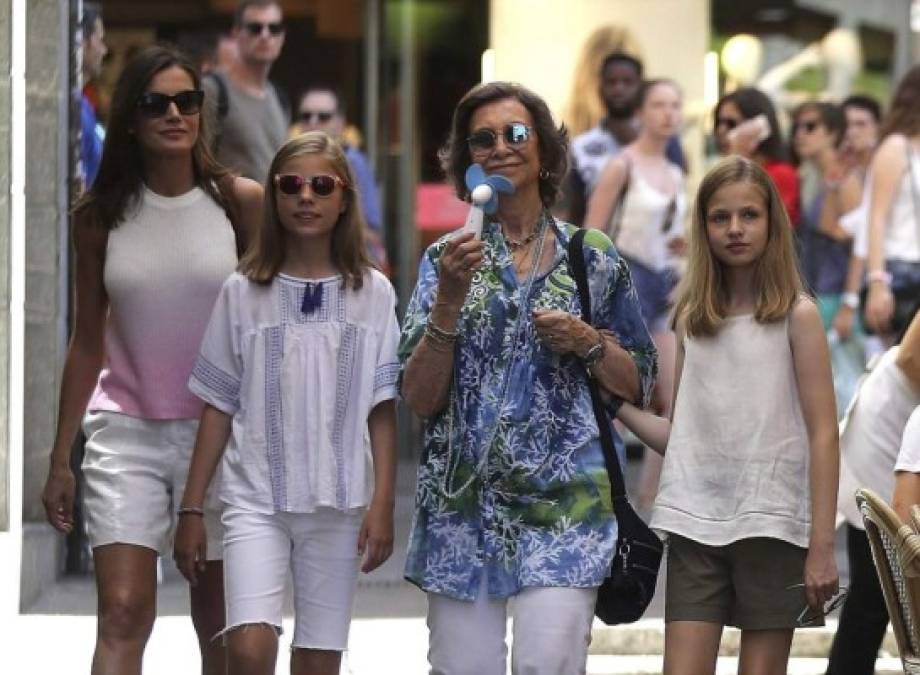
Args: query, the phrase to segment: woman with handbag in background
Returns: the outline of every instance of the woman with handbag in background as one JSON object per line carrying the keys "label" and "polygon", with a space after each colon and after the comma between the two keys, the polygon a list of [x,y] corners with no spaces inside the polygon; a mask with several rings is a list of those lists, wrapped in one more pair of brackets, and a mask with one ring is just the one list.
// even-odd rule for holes
{"label": "woman with handbag in background", "polygon": [[83,465],[87,535],[92,548],[98,597],[97,636],[92,668],[93,675],[140,674],[144,650],[156,617],[157,557],[170,549],[177,517],[207,518],[212,524],[206,568],[190,591],[190,607],[206,675],[225,673],[224,647],[212,639],[224,626],[219,500],[212,492],[204,509],[178,511],[203,403],[186,386],[207,321],[224,279],[233,272],[247,232],[256,230],[262,205],[262,188],[252,180],[232,177],[208,152],[199,75],[182,54],[156,45],[140,52],[125,68],[116,84],[100,169],[92,187],[73,207],[73,237],[76,251],[75,324],[63,371],[57,429],[42,499],[49,522],[62,533],[73,529],[74,476],[70,468],[71,450],[82,419],[87,441]]}
{"label": "woman with handbag in background", "polygon": [[405,319],[400,348],[402,397],[426,422],[424,449],[418,475],[416,506],[405,576],[428,593],[431,672],[443,675],[504,675],[506,668],[505,626],[510,597],[514,632],[513,673],[541,674],[584,673],[598,587],[609,574],[619,530],[610,501],[610,485],[584,368],[607,395],[646,404],[655,374],[655,349],[645,327],[626,264],[603,234],[592,230],[583,248],[596,328],[581,320],[575,285],[567,265],[567,244],[576,227],[555,221],[550,212],[566,172],[567,142],[564,130],[556,127],[544,100],[517,84],[494,82],[471,89],[458,104],[441,162],[462,199],[474,189],[463,181],[471,162],[510,181],[514,193],[501,195],[495,214],[484,222],[481,240],[461,231],[444,237],[426,250]]}
{"label": "woman with handbag in background", "polygon": [[[608,235],[621,255],[627,260],[642,310],[643,317],[658,350],[660,363],[659,374],[653,394],[652,407],[659,415],[668,416],[673,389],[674,335],[668,320],[672,302],[672,295],[678,279],[678,256],[682,255],[685,245],[683,224],[686,206],[683,170],[667,158],[667,144],[680,129],[682,117],[682,94],[675,82],[663,79],[644,82],[639,92],[637,106],[640,131],[637,139],[606,164],[588,204],[585,227],[599,229]],[[646,452],[638,491],[639,504],[645,508],[651,507],[656,492],[661,464],[660,456]]]}
{"label": "woman with handbag in background", "polygon": [[920,300],[920,66],[915,66],[903,77],[896,90],[880,134],[882,140],[870,166],[870,191],[868,251],[864,315],[866,327],[879,335],[887,344],[891,344],[895,335],[904,330]]}

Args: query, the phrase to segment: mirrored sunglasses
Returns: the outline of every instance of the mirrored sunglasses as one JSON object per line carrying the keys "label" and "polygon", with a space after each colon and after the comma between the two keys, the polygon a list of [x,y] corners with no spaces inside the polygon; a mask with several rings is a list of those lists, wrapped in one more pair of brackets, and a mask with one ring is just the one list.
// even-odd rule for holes
{"label": "mirrored sunglasses", "polygon": [[299,113],[299,120],[306,123],[311,123],[314,119],[320,123],[326,123],[330,121],[334,115],[334,112],[322,111],[311,111],[307,110]]}
{"label": "mirrored sunglasses", "polygon": [[[472,154],[489,152],[494,149],[498,141],[498,135],[493,129],[480,129],[467,138],[467,143]],[[504,127],[501,134],[506,145],[510,147],[519,147],[526,143],[531,135],[531,128],[523,123],[511,123]]]}
{"label": "mirrored sunglasses", "polygon": [[187,90],[171,95],[155,92],[149,92],[142,95],[138,98],[137,107],[141,113],[149,117],[160,117],[166,115],[171,103],[175,103],[178,112],[183,115],[192,115],[200,112],[205,93],[201,90]]}
{"label": "mirrored sunglasses", "polygon": [[284,27],[283,23],[279,22],[264,23],[260,22],[248,22],[244,24],[244,26],[247,32],[254,37],[258,37],[267,29],[271,36],[277,36],[284,32]]}
{"label": "mirrored sunglasses", "polygon": [[303,176],[296,174],[279,174],[274,177],[279,190],[283,195],[294,196],[299,194],[305,185],[309,184],[311,192],[317,197],[329,197],[334,191],[337,184],[345,188],[347,183],[336,175],[320,174],[312,176]]}

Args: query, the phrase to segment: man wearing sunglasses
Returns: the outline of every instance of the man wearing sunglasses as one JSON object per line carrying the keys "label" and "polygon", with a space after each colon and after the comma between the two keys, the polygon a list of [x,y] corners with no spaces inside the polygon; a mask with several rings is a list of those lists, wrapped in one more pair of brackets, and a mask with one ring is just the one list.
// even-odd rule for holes
{"label": "man wearing sunglasses", "polygon": [[206,110],[212,121],[213,136],[212,147],[219,161],[240,174],[264,184],[272,158],[285,141],[290,114],[288,101],[282,90],[269,80],[269,73],[284,44],[285,32],[281,7],[276,0],[241,0],[235,13],[232,35],[237,45],[237,58],[225,69],[217,70],[202,79]]}
{"label": "man wearing sunglasses", "polygon": [[362,209],[369,228],[367,245],[371,257],[382,269],[386,269],[386,254],[381,209],[376,180],[369,160],[348,137],[346,130],[346,120],[344,102],[341,92],[330,86],[312,85],[306,89],[300,97],[295,119],[291,129],[291,136],[311,131],[323,131],[338,141],[343,147],[345,155],[354,174],[361,200]]}

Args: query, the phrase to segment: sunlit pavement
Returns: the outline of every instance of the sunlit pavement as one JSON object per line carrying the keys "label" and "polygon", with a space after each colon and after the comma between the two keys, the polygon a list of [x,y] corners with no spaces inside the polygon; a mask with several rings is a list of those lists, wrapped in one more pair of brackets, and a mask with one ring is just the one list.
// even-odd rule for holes
{"label": "sunlit pavement", "polygon": [[[343,675],[422,675],[427,673],[427,629],[424,618],[426,606],[424,594],[401,579],[413,503],[414,463],[400,462],[396,511],[396,546],[392,558],[377,571],[359,581],[349,645],[342,671]],[[95,636],[95,593],[91,577],[66,577],[45,591],[38,603],[3,629],[3,654],[0,658],[0,675],[88,673]],[[158,618],[146,652],[144,674],[197,675],[198,652],[188,612],[187,587],[169,560],[163,564],[164,578],[158,590]],[[663,629],[663,577],[646,619],[634,625],[612,629],[596,624],[587,675],[612,675],[660,673]],[[826,667],[826,655],[835,625],[831,622],[826,628],[798,632],[788,673],[803,675],[823,673]],[[293,629],[288,605],[276,673],[289,673],[288,638]],[[900,672],[899,662],[889,639],[887,655],[878,661],[878,673]],[[737,660],[730,649],[719,661],[717,673],[737,673]],[[843,532],[838,532],[837,555],[843,584],[847,575]],[[630,462],[625,473],[631,490],[635,485],[638,463]]]}

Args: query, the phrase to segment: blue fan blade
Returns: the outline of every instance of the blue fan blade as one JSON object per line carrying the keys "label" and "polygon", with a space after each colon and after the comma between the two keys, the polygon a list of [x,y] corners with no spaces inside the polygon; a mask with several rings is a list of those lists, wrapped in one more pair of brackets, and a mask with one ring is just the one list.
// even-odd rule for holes
{"label": "blue fan blade", "polygon": [[514,185],[507,177],[495,174],[489,176],[484,180],[498,192],[509,193],[514,193]]}
{"label": "blue fan blade", "polygon": [[476,163],[472,163],[465,172],[465,182],[467,189],[471,191],[486,180],[485,174],[481,166]]}

